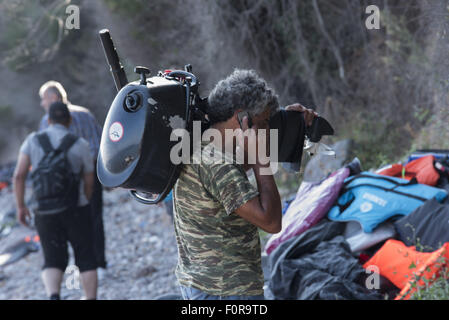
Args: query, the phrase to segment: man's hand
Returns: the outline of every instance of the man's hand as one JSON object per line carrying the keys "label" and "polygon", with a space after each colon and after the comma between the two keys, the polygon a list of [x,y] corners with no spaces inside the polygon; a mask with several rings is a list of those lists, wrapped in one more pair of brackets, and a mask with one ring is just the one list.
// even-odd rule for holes
{"label": "man's hand", "polygon": [[306,125],[307,126],[311,126],[314,118],[318,116],[318,113],[311,109],[308,109],[299,103],[294,103],[296,104],[292,104],[286,107],[285,110],[296,111],[300,112],[304,112],[304,117]]}
{"label": "man's hand", "polygon": [[[253,128],[249,128],[248,121],[248,117],[244,117],[242,120],[242,127],[237,129],[236,143],[237,145],[237,159],[249,159],[251,155],[251,150],[250,146],[257,146],[257,139],[256,130]],[[244,162],[247,163],[247,161]]]}
{"label": "man's hand", "polygon": [[[237,153],[244,152],[239,156],[243,156],[245,160],[246,168],[252,167],[256,164],[263,166],[269,166],[269,156],[268,156],[270,148],[269,139],[269,130],[268,125],[262,128],[259,128],[256,123],[249,129],[248,122],[248,118],[244,117],[242,120],[242,128],[238,129],[237,140]],[[258,131],[259,129],[265,129],[265,135]],[[258,151],[263,146],[264,150]]]}
{"label": "man's hand", "polygon": [[30,226],[28,222],[29,219],[31,219],[31,216],[28,208],[26,207],[19,207],[17,213],[17,217],[19,222],[26,227],[28,227]]}

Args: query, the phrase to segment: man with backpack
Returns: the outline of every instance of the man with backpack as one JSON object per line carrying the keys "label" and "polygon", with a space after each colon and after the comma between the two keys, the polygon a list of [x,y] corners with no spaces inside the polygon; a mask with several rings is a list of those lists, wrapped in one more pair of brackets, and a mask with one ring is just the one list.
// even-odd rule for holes
{"label": "man with backpack", "polygon": [[71,244],[75,257],[75,263],[79,269],[86,299],[96,299],[97,285],[97,265],[93,245],[93,233],[89,202],[93,192],[94,176],[93,160],[89,150],[88,142],[70,133],[68,129],[71,122],[71,116],[67,105],[61,102],[56,102],[50,105],[48,112],[49,127],[40,133],[33,133],[29,135],[21,146],[19,156],[14,175],[14,190],[19,221],[25,226],[29,226],[30,212],[25,203],[25,182],[31,165],[31,178],[34,199],[32,209],[36,228],[40,238],[44,256],[44,263],[42,277],[48,297],[55,300],[59,299],[60,286],[69,260],[67,242]]}
{"label": "man with backpack", "polygon": [[67,93],[62,84],[56,81],[50,80],[43,84],[39,90],[39,94],[41,101],[40,105],[44,109],[46,113],[41,120],[39,128],[39,132],[45,130],[48,126],[48,109],[51,104],[58,101],[67,104],[72,120],[69,131],[77,136],[85,139],[89,144],[90,150],[94,163],[94,185],[92,197],[90,201],[94,248],[98,267],[98,275],[100,280],[106,276],[106,272],[107,264],[105,252],[105,235],[103,221],[103,199],[102,194],[103,188],[97,177],[95,165],[101,139],[102,129],[93,115],[87,108],[71,104],[68,99]]}

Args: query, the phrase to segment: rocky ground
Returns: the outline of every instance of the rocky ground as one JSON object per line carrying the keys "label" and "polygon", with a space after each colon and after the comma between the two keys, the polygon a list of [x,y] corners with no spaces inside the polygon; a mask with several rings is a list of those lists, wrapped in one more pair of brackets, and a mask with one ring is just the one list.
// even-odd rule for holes
{"label": "rocky ground", "polygon": [[[99,283],[98,299],[155,299],[161,296],[179,293],[174,270],[177,260],[177,251],[174,233],[171,220],[163,207],[143,205],[131,199],[126,190],[118,189],[104,192],[104,221],[107,247],[106,252],[109,266],[105,279]],[[40,278],[40,269],[42,262],[42,252],[38,251],[30,254],[15,263],[0,268],[0,299],[46,299],[44,287]],[[82,289],[70,288],[73,273],[67,273],[64,278],[61,294],[63,299],[80,299],[83,295]],[[22,227],[16,227],[6,236],[0,237],[0,250],[25,234],[33,234],[33,230],[28,230]],[[13,198],[10,190],[1,190],[0,195],[0,211],[13,209]],[[68,264],[73,264],[73,257]]]}

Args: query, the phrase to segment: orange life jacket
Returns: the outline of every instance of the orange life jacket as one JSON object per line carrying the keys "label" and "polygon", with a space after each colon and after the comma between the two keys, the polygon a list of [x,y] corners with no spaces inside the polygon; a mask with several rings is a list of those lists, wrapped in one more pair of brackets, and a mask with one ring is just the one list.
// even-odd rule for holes
{"label": "orange life jacket", "polygon": [[[362,266],[365,268],[371,270],[370,266],[375,266],[379,269],[379,273],[388,279],[401,290],[395,300],[404,299],[409,299],[412,294],[416,291],[416,287],[412,285],[417,276],[421,278],[426,278],[431,282],[434,276],[438,278],[440,269],[444,266],[449,267],[449,242],[445,243],[441,248],[433,252],[417,252],[415,246],[408,247],[399,240],[388,240],[376,254]],[[419,280],[417,285],[424,285],[424,280]]]}
{"label": "orange life jacket", "polygon": [[419,183],[434,186],[436,185],[440,176],[434,166],[434,162],[435,158],[432,154],[412,161],[404,166],[399,163],[394,164],[375,173],[379,174],[401,178],[405,179],[410,180],[415,177]]}

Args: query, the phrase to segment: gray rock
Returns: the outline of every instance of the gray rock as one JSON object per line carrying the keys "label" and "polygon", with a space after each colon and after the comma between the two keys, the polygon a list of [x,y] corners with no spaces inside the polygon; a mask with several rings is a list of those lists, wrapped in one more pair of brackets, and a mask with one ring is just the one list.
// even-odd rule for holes
{"label": "gray rock", "polygon": [[135,275],[135,278],[141,278],[149,276],[158,271],[154,266],[148,265],[150,266],[146,266],[137,271]]}
{"label": "gray rock", "polygon": [[349,162],[349,161],[353,155],[351,150],[353,145],[352,140],[347,139],[339,141],[330,147],[336,152],[335,157],[321,154],[316,155],[309,160],[305,168],[304,173],[304,181],[311,182],[318,182],[324,179],[331,173],[339,169]]}

